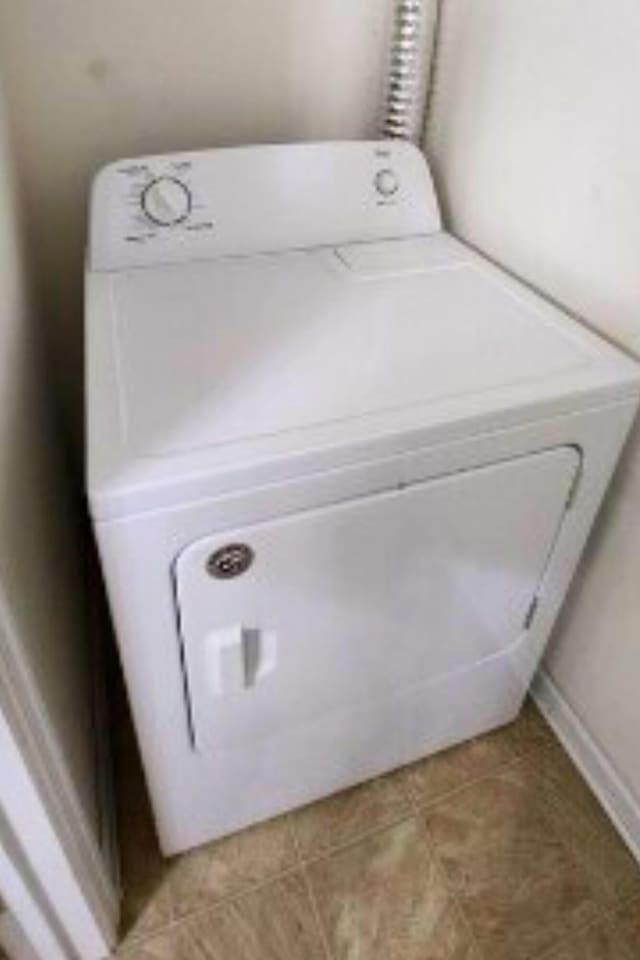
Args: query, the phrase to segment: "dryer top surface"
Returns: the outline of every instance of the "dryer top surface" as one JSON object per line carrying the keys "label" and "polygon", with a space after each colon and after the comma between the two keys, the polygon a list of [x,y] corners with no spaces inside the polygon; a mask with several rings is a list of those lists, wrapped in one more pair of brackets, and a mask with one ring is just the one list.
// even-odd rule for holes
{"label": "dryer top surface", "polygon": [[310,445],[347,442],[347,435],[393,431],[402,419],[439,421],[573,397],[575,403],[598,388],[624,387],[627,394],[638,390],[638,368],[634,363],[451,238],[441,234],[429,237],[173,265],[97,276],[89,289],[89,451],[91,468],[92,447],[111,446],[110,469],[117,449],[118,466],[146,461],[148,473],[164,460],[163,472],[185,470],[185,458],[215,455],[218,463],[269,455]]}

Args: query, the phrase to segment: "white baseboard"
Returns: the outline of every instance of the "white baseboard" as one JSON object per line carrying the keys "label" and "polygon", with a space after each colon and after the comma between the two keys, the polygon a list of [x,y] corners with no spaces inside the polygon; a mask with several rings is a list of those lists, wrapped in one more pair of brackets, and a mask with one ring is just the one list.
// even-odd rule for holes
{"label": "white baseboard", "polygon": [[585,779],[633,855],[640,863],[640,805],[577,715],[547,673],[541,668],[535,678],[531,693],[540,710]]}

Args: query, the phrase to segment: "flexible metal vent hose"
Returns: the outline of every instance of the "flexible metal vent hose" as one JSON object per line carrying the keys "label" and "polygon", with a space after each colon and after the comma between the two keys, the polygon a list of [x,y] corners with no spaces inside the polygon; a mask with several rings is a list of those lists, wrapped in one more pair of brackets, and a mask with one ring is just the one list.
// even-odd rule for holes
{"label": "flexible metal vent hose", "polygon": [[386,95],[385,111],[382,122],[382,135],[387,138],[405,139],[417,142],[421,133],[427,77],[425,50],[425,13],[422,0],[395,0],[396,8]]}

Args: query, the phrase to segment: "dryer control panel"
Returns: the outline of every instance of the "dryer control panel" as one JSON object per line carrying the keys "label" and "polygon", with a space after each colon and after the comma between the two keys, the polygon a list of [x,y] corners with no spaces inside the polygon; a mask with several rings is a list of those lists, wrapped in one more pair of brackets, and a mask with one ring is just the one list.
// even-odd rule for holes
{"label": "dryer control panel", "polygon": [[231,148],[119,161],[106,167],[95,178],[92,194],[89,269],[111,270],[225,256],[264,253],[429,234],[441,229],[440,214],[427,162],[417,147],[403,141],[359,141]]}

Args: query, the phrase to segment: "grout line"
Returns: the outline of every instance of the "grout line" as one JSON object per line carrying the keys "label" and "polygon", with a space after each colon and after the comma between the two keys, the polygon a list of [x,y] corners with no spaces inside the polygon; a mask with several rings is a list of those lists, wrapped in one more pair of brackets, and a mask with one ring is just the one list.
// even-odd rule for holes
{"label": "grout line", "polygon": [[303,865],[304,860],[299,839],[295,825],[295,819],[292,814],[292,812],[286,813],[286,817],[289,827],[296,858],[299,865]]}
{"label": "grout line", "polygon": [[403,813],[388,820],[384,823],[353,836],[348,839],[331,846],[308,855],[302,855],[301,866],[307,867],[330,858],[335,854],[341,853],[359,844],[368,839],[394,828],[400,824],[415,818],[415,814],[412,808],[408,807]]}
{"label": "grout line", "polygon": [[[125,938],[127,950],[167,931],[171,930],[191,918],[215,911],[235,902],[244,896],[258,891],[269,884],[295,873],[357,845],[366,840],[393,828],[406,821],[420,817],[425,812],[461,793],[478,783],[488,779],[506,768],[514,766],[521,762],[524,757],[517,757],[488,774],[475,778],[456,789],[443,794],[426,806],[417,801],[410,786],[404,791],[407,802],[407,808],[396,817],[391,818],[384,823],[354,835],[347,840],[310,854],[305,855],[301,849],[291,813],[284,814],[293,843],[296,860],[295,864],[248,885],[238,891],[222,896],[209,904],[193,908],[183,913],[178,913],[175,909],[174,901],[170,890],[170,917],[153,930],[128,934]],[[161,879],[166,881],[166,876]]]}
{"label": "grout line", "polygon": [[491,770],[466,781],[458,786],[439,794],[434,798],[420,801],[415,799],[416,813],[421,814],[431,811],[449,801],[473,788],[522,764],[529,758],[529,753],[519,755],[500,764]]}
{"label": "grout line", "polygon": [[293,815],[293,811],[288,811],[284,816],[291,839],[296,861],[299,866],[303,865],[303,859],[299,839],[295,825],[295,819]]}
{"label": "grout line", "polygon": [[[460,794],[475,786],[512,769],[528,760],[539,750],[540,746],[536,744],[517,752],[510,758],[503,761],[487,772],[466,780],[461,784],[439,794],[434,799],[424,799],[414,798],[415,812],[422,813],[431,810],[445,802],[449,801]],[[557,741],[565,754],[567,752],[552,732],[549,739]],[[482,739],[483,735],[477,739]],[[430,759],[426,756],[425,760]]]}
{"label": "grout line", "polygon": [[[576,935],[580,935],[603,923],[610,927],[617,911],[637,900],[640,906],[640,893],[636,890],[631,894],[624,896],[613,906],[605,907],[596,902],[596,915],[584,925],[569,931],[541,954],[529,955],[522,960],[552,960],[559,946],[574,942]],[[533,755],[533,747],[507,763],[503,764],[491,773],[475,779],[454,790],[442,795],[430,804],[418,806],[418,813],[425,814],[455,797],[477,784],[526,762]],[[438,849],[428,824],[425,825],[430,837],[435,856],[447,889],[470,929],[471,927],[464,909],[460,903],[456,892],[449,883],[447,876],[439,856]],[[557,798],[562,798],[562,793],[555,783],[550,783],[549,788]],[[628,954],[628,945],[623,943],[625,957],[618,960],[636,960]],[[563,843],[563,846],[572,861],[576,859],[573,851]],[[482,946],[471,930],[473,942],[482,953]],[[561,748],[566,753],[562,744],[558,741]]]}
{"label": "grout line", "polygon": [[416,796],[415,797],[412,781],[412,776],[408,768],[406,776],[406,793],[408,800],[409,806],[414,816],[418,816],[420,812]]}
{"label": "grout line", "polygon": [[320,913],[319,908],[309,873],[303,859],[301,848],[295,825],[295,819],[291,813],[287,813],[287,819],[292,837],[293,845],[298,862],[301,866],[301,872],[311,906],[311,909],[319,935],[326,960],[333,960],[333,957],[328,938]]}
{"label": "grout line", "polygon": [[[611,908],[611,912],[615,913],[616,912],[627,907],[637,901],[639,909],[640,911],[640,890],[636,889],[633,893],[623,895],[620,900],[615,906]],[[640,876],[640,864],[637,868]]]}
{"label": "grout line", "polygon": [[[540,747],[536,744],[517,752],[510,758],[505,760],[489,771],[468,779],[464,783],[438,794],[435,798],[420,800],[419,796],[414,796],[414,791],[409,777],[408,793],[415,813],[421,813],[430,810],[462,793],[472,787],[510,770],[531,757]],[[558,740],[549,727],[549,736],[545,739]],[[408,770],[415,764],[410,764],[406,766]],[[457,749],[455,745],[447,749]],[[472,739],[481,739],[486,735]],[[419,760],[414,763],[424,762]],[[464,746],[464,742],[458,746]],[[429,756],[423,759],[428,760]],[[565,753],[564,748],[560,745]]]}
{"label": "grout line", "polygon": [[[588,934],[591,930],[603,925],[610,929],[615,935],[616,929],[610,922],[612,911],[605,911],[588,922],[584,925],[566,932],[557,942],[545,950],[540,954],[525,958],[525,960],[553,960],[558,949],[565,945],[574,945],[576,937]],[[628,952],[628,946],[626,942],[623,942],[624,957],[618,955],[617,960],[635,960],[637,959]]]}
{"label": "grout line", "polygon": [[[347,840],[340,842],[319,850],[315,853],[305,854],[300,849],[300,865],[306,866],[325,859],[336,853],[341,852],[363,841],[412,818],[419,816],[463,793],[473,787],[521,764],[530,756],[531,750],[525,752],[505,761],[490,771],[469,780],[459,786],[440,794],[432,800],[420,802],[414,794],[413,788],[409,785],[402,790],[407,801],[407,809],[379,825],[365,830],[352,836]],[[408,764],[406,768],[410,768],[413,764]],[[415,763],[423,762],[419,760]]]}
{"label": "grout line", "polygon": [[137,949],[145,943],[158,936],[172,931],[196,918],[215,913],[236,904],[245,897],[260,891],[269,885],[303,872],[301,864],[296,864],[249,885],[240,890],[205,905],[194,908],[182,914],[174,914],[172,919],[152,930],[137,934],[130,934],[125,938],[127,942],[121,945],[123,960],[130,950]]}
{"label": "grout line", "polygon": [[479,960],[484,960],[484,951],[458,898],[457,893],[452,890],[448,882],[445,870],[440,860],[434,838],[428,824],[423,816],[425,808],[421,808],[414,792],[410,775],[408,774],[406,792],[413,812],[412,816],[418,826],[422,826],[426,836],[427,845],[437,874],[444,888],[451,900],[455,911],[466,930],[471,944],[475,949]]}
{"label": "grout line", "polygon": [[[137,946],[195,917],[213,912],[232,904],[245,895],[256,892],[271,883],[287,877],[301,870],[302,865],[299,848],[290,813],[281,815],[286,824],[294,852],[295,863],[258,880],[250,883],[238,890],[214,899],[210,903],[181,912],[176,911],[174,896],[172,892],[170,876],[173,858],[162,858],[165,869],[159,880],[158,886],[154,891],[155,895],[163,884],[168,888],[169,906],[169,917],[151,930],[127,933],[123,939],[127,951],[135,945]],[[176,858],[187,857],[201,848],[194,848],[186,853],[176,855]],[[155,898],[151,896],[149,901]]]}
{"label": "grout line", "polygon": [[483,946],[475,931],[457,892],[450,883],[446,870],[440,858],[439,851],[431,830],[427,822],[424,819],[422,825],[425,831],[436,871],[444,888],[451,900],[455,911],[466,930],[471,944],[474,948],[479,960],[483,960],[485,953]]}
{"label": "grout line", "polygon": [[[359,836],[332,847],[315,856],[305,858],[301,852],[301,860],[304,874],[308,879],[310,894],[316,915],[324,935],[325,931],[321,920],[312,882],[307,869],[315,863],[330,859],[334,854],[338,854],[372,837],[392,829],[405,822],[413,820],[419,827],[421,815],[423,811],[418,804],[409,780],[406,787],[402,789],[408,802],[408,808],[404,816],[392,820]],[[422,826],[425,831],[428,851],[443,887],[449,895],[456,913],[467,933],[470,943],[475,949],[478,960],[485,957],[484,951],[456,894],[450,888],[446,880],[445,872],[437,854],[434,840],[427,824],[423,821]],[[333,960],[331,950],[327,942],[326,947],[329,960]]]}
{"label": "grout line", "polygon": [[[619,911],[636,902],[640,910],[640,894],[636,889],[635,893],[628,896],[624,896],[615,904],[605,907],[599,907],[600,915],[597,919],[590,923],[578,932],[584,932],[599,923],[603,923],[616,934],[617,926],[613,919]],[[625,938],[622,944],[627,960],[637,960],[636,955],[631,955],[629,946]],[[619,960],[625,960],[625,958],[619,958]]]}
{"label": "grout line", "polygon": [[619,958],[619,960],[636,960],[635,951],[629,943],[626,936],[618,933],[618,928],[613,920],[616,911],[610,911],[605,917],[603,922],[607,928],[611,931],[613,935],[618,937],[622,942],[622,947],[625,954],[625,958]]}
{"label": "grout line", "polygon": [[[296,863],[265,878],[250,884],[237,891],[212,902],[180,914],[176,912],[173,897],[170,890],[170,918],[153,930],[126,935],[123,956],[153,938],[172,930],[195,917],[214,912],[236,903],[244,897],[293,874],[301,873],[309,887],[316,920],[320,925],[323,941],[328,960],[332,960],[331,952],[325,940],[325,932],[319,917],[318,907],[307,870],[314,863],[325,860],[364,841],[411,819],[418,819],[428,812],[481,783],[520,765],[533,753],[535,748],[531,748],[500,764],[487,773],[467,781],[460,786],[437,796],[433,801],[420,802],[409,779],[399,788],[407,803],[406,809],[396,817],[391,818],[383,824],[352,836],[347,840],[306,856],[302,851],[291,811],[283,814],[293,844]],[[456,896],[445,881],[445,886],[468,926],[468,919]],[[428,826],[424,824],[440,871],[443,869],[437,854],[437,850]],[[472,941],[482,953],[480,945],[473,934]],[[630,895],[628,901],[635,899],[635,895]],[[406,764],[408,770],[414,764]]]}
{"label": "grout line", "polygon": [[328,935],[323,922],[315,893],[309,872],[306,866],[302,866],[302,872],[316,925],[319,931],[321,943],[327,960],[333,960],[333,953],[329,941]]}
{"label": "grout line", "polygon": [[[446,889],[454,903],[466,926],[473,944],[479,952],[480,959],[486,956],[482,942],[475,932],[464,907],[459,898],[457,891],[449,881],[448,876],[440,857],[438,847],[428,824],[424,824],[428,833],[439,873]],[[546,949],[540,954],[529,954],[521,960],[552,960],[558,948],[565,944],[574,942],[576,935],[579,935],[600,923],[607,917],[598,907],[598,914],[586,923],[584,927],[570,930],[557,941]],[[632,960],[632,958],[619,958],[619,960]],[[525,758],[521,757],[516,763],[520,762]]]}
{"label": "grout line", "polygon": [[[300,874],[317,862],[323,861],[370,838],[393,828],[404,822],[415,818],[413,811],[409,809],[400,816],[362,834],[306,858],[300,851],[300,859],[291,866],[272,874],[237,891],[214,901],[207,905],[200,906],[180,914],[175,913],[172,902],[172,918],[151,931],[129,934],[126,938],[126,950],[139,945],[196,917],[211,913],[236,903],[245,896],[257,892],[271,884],[292,875]],[[296,838],[295,847],[299,849]]]}

